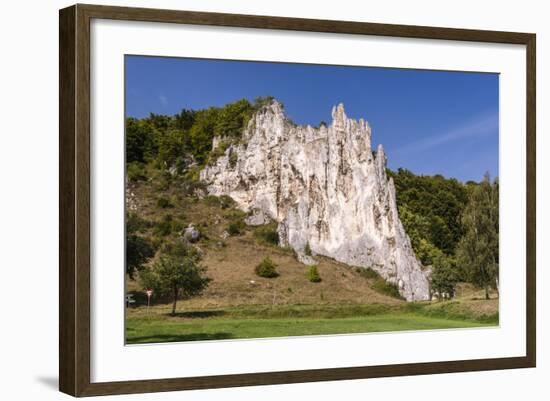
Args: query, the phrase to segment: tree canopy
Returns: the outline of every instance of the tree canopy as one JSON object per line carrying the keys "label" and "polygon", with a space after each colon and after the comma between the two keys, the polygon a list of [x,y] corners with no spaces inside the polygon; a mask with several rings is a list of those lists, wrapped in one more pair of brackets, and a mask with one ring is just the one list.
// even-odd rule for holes
{"label": "tree canopy", "polygon": [[487,174],[481,184],[472,187],[469,202],[462,215],[462,222],[465,228],[465,232],[458,245],[457,252],[458,260],[463,267],[468,280],[485,289],[485,297],[489,299],[489,288],[494,288],[498,290],[499,250],[499,201],[498,180],[492,182]]}
{"label": "tree canopy", "polygon": [[141,282],[144,287],[152,289],[161,296],[171,296],[173,301],[172,310],[172,315],[176,313],[177,302],[180,297],[186,299],[199,294],[207,287],[211,279],[205,276],[206,268],[200,265],[201,255],[195,247],[184,241],[180,241],[166,246],[158,261],[154,263],[152,267],[141,272],[140,277]]}
{"label": "tree canopy", "polygon": [[274,99],[270,97],[259,97],[253,102],[243,99],[228,104],[222,107],[214,107],[198,110],[183,109],[180,113],[172,116],[153,114],[141,119],[131,118],[126,118],[126,162],[148,163],[152,162],[166,168],[175,167],[182,167],[182,163],[185,163],[185,156],[191,156],[201,166],[207,163],[209,154],[212,149],[212,140],[214,136],[223,137],[230,141],[237,142],[241,139],[243,131],[254,113]]}
{"label": "tree canopy", "polygon": [[464,184],[455,179],[447,179],[440,175],[430,176],[417,175],[405,169],[387,172],[394,180],[400,219],[411,240],[411,245],[422,264],[432,268],[431,281],[432,291],[453,297],[455,284],[459,281],[467,281],[486,289],[487,293],[489,287],[496,287],[498,267],[498,181],[491,182],[488,174],[481,183],[469,182]]}

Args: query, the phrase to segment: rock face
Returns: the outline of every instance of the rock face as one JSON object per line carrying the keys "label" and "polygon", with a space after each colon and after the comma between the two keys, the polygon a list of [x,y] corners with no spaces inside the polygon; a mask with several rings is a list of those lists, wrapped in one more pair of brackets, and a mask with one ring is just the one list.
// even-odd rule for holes
{"label": "rock face", "polygon": [[332,124],[327,127],[296,126],[286,117],[280,104],[274,101],[255,114],[244,131],[242,144],[229,146],[214,166],[207,166],[201,173],[201,179],[208,184],[208,193],[214,195],[228,195],[235,200],[239,208],[261,218],[251,219],[257,224],[270,219],[278,222],[279,245],[292,247],[301,259],[306,260],[304,250],[308,243],[313,255],[320,254],[353,266],[370,267],[388,281],[397,285],[401,295],[409,301],[429,299],[429,284],[427,276],[412,249],[410,241],[399,219],[393,181],[386,176],[386,156],[381,144],[375,153],[371,148],[371,130],[367,122],[362,119],[358,121],[347,118],[342,103],[332,110]]}
{"label": "rock face", "polygon": [[200,238],[200,231],[195,228],[192,224],[189,224],[187,228],[184,229],[183,234],[183,238],[188,241],[191,242],[195,242],[199,240]]}

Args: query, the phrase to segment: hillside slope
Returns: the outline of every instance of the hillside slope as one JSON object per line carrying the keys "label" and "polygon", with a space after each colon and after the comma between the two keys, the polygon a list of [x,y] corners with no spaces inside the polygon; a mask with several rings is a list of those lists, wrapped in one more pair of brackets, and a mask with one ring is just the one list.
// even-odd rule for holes
{"label": "hillside slope", "polygon": [[[376,274],[366,275],[364,269],[356,269],[327,258],[316,256],[321,282],[313,283],[309,281],[307,275],[309,267],[299,262],[291,248],[282,248],[269,241],[269,234],[276,229],[272,225],[255,227],[247,226],[242,222],[247,215],[236,209],[232,201],[226,197],[185,195],[186,179],[179,177],[165,175],[163,185],[153,180],[128,183],[128,191],[133,213],[139,210],[139,217],[145,221],[141,234],[157,245],[181,237],[182,233],[190,224],[200,231],[200,238],[195,244],[203,253],[202,264],[207,267],[207,276],[213,280],[203,294],[184,302],[186,308],[198,309],[257,304],[267,305],[348,303],[357,304],[371,303],[396,304],[404,301],[386,294],[394,292],[392,287],[385,284]],[[263,278],[256,275],[253,269],[266,257],[270,257],[277,266],[278,278]],[[135,280],[128,280],[128,291],[135,291],[138,302],[142,297],[138,276]],[[154,263],[155,257],[148,263]]]}

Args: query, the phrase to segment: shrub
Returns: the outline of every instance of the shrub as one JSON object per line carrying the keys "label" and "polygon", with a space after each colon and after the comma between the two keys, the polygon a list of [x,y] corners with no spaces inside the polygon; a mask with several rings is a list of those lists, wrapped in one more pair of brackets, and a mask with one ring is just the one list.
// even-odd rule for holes
{"label": "shrub", "polygon": [[316,265],[311,265],[308,272],[308,280],[313,283],[316,283],[321,282],[321,278],[319,274],[318,269]]}
{"label": "shrub", "polygon": [[161,220],[157,222],[154,228],[155,235],[156,234],[160,236],[165,236],[169,235],[172,231],[173,224],[173,220],[172,215],[168,215],[170,214],[164,216]]}
{"label": "shrub", "polygon": [[382,294],[387,295],[399,299],[403,299],[399,292],[397,285],[386,281],[381,277],[378,279],[376,279],[372,286],[374,290]]}
{"label": "shrub", "polygon": [[372,279],[370,280],[379,279],[380,275],[374,270],[370,267],[364,268],[358,267],[356,270],[361,276],[367,279]]}
{"label": "shrub", "polygon": [[357,266],[356,272],[371,282],[371,287],[376,291],[381,294],[386,295],[399,299],[403,299],[396,284],[389,283],[385,279],[380,276],[380,274],[370,267],[362,268]]}
{"label": "shrub", "polygon": [[268,257],[267,257],[262,260],[262,262],[255,267],[255,272],[258,276],[266,278],[274,278],[279,276],[279,275],[276,270],[276,264],[272,262],[272,260]]}
{"label": "shrub", "polygon": [[279,243],[279,236],[277,231],[274,227],[270,226],[262,226],[257,228],[254,232],[255,237],[262,243],[269,245],[273,245],[277,246]]}
{"label": "shrub", "polygon": [[132,162],[127,164],[127,168],[126,170],[127,176],[130,181],[143,181],[147,179],[147,177],[145,169],[143,164],[138,162]]}
{"label": "shrub", "polygon": [[126,214],[126,228],[127,234],[133,234],[139,232],[144,232],[147,228],[151,227],[151,222],[142,218],[136,213],[131,212]]}
{"label": "shrub", "polygon": [[312,255],[312,252],[310,247],[309,242],[307,242],[304,248],[304,251],[305,255],[310,256]]}
{"label": "shrub", "polygon": [[230,168],[234,169],[236,165],[238,160],[238,156],[236,152],[232,151],[229,156],[229,164]]}
{"label": "shrub", "polygon": [[[219,207],[222,209],[227,209],[232,207],[235,205],[235,201],[229,196],[227,195],[217,196],[211,195],[209,195],[204,198],[204,202],[209,206],[215,207]],[[234,211],[236,212],[240,212],[240,215],[244,215],[244,213],[239,211]]]}
{"label": "shrub", "polygon": [[227,195],[223,195],[219,197],[219,204],[222,209],[226,209],[234,206],[235,205],[235,201],[229,196]]}
{"label": "shrub", "polygon": [[224,156],[226,150],[229,144],[226,142],[221,142],[215,149],[211,150],[207,158],[207,165],[211,166],[215,165],[219,157]]}
{"label": "shrub", "polygon": [[243,229],[244,229],[244,223],[242,222],[236,221],[238,222],[231,222],[229,225],[227,230],[229,234],[233,236],[235,235],[239,235],[241,234]]}
{"label": "shrub", "polygon": [[157,199],[157,206],[161,208],[169,208],[173,207],[173,206],[172,202],[168,199],[164,197],[161,197]]}

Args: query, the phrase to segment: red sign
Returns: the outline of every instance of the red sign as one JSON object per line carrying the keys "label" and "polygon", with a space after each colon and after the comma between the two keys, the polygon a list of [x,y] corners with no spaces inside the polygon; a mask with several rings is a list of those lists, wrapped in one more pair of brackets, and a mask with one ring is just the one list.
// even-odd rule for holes
{"label": "red sign", "polygon": [[149,298],[152,296],[153,292],[150,288],[149,290],[146,290],[146,293]]}

